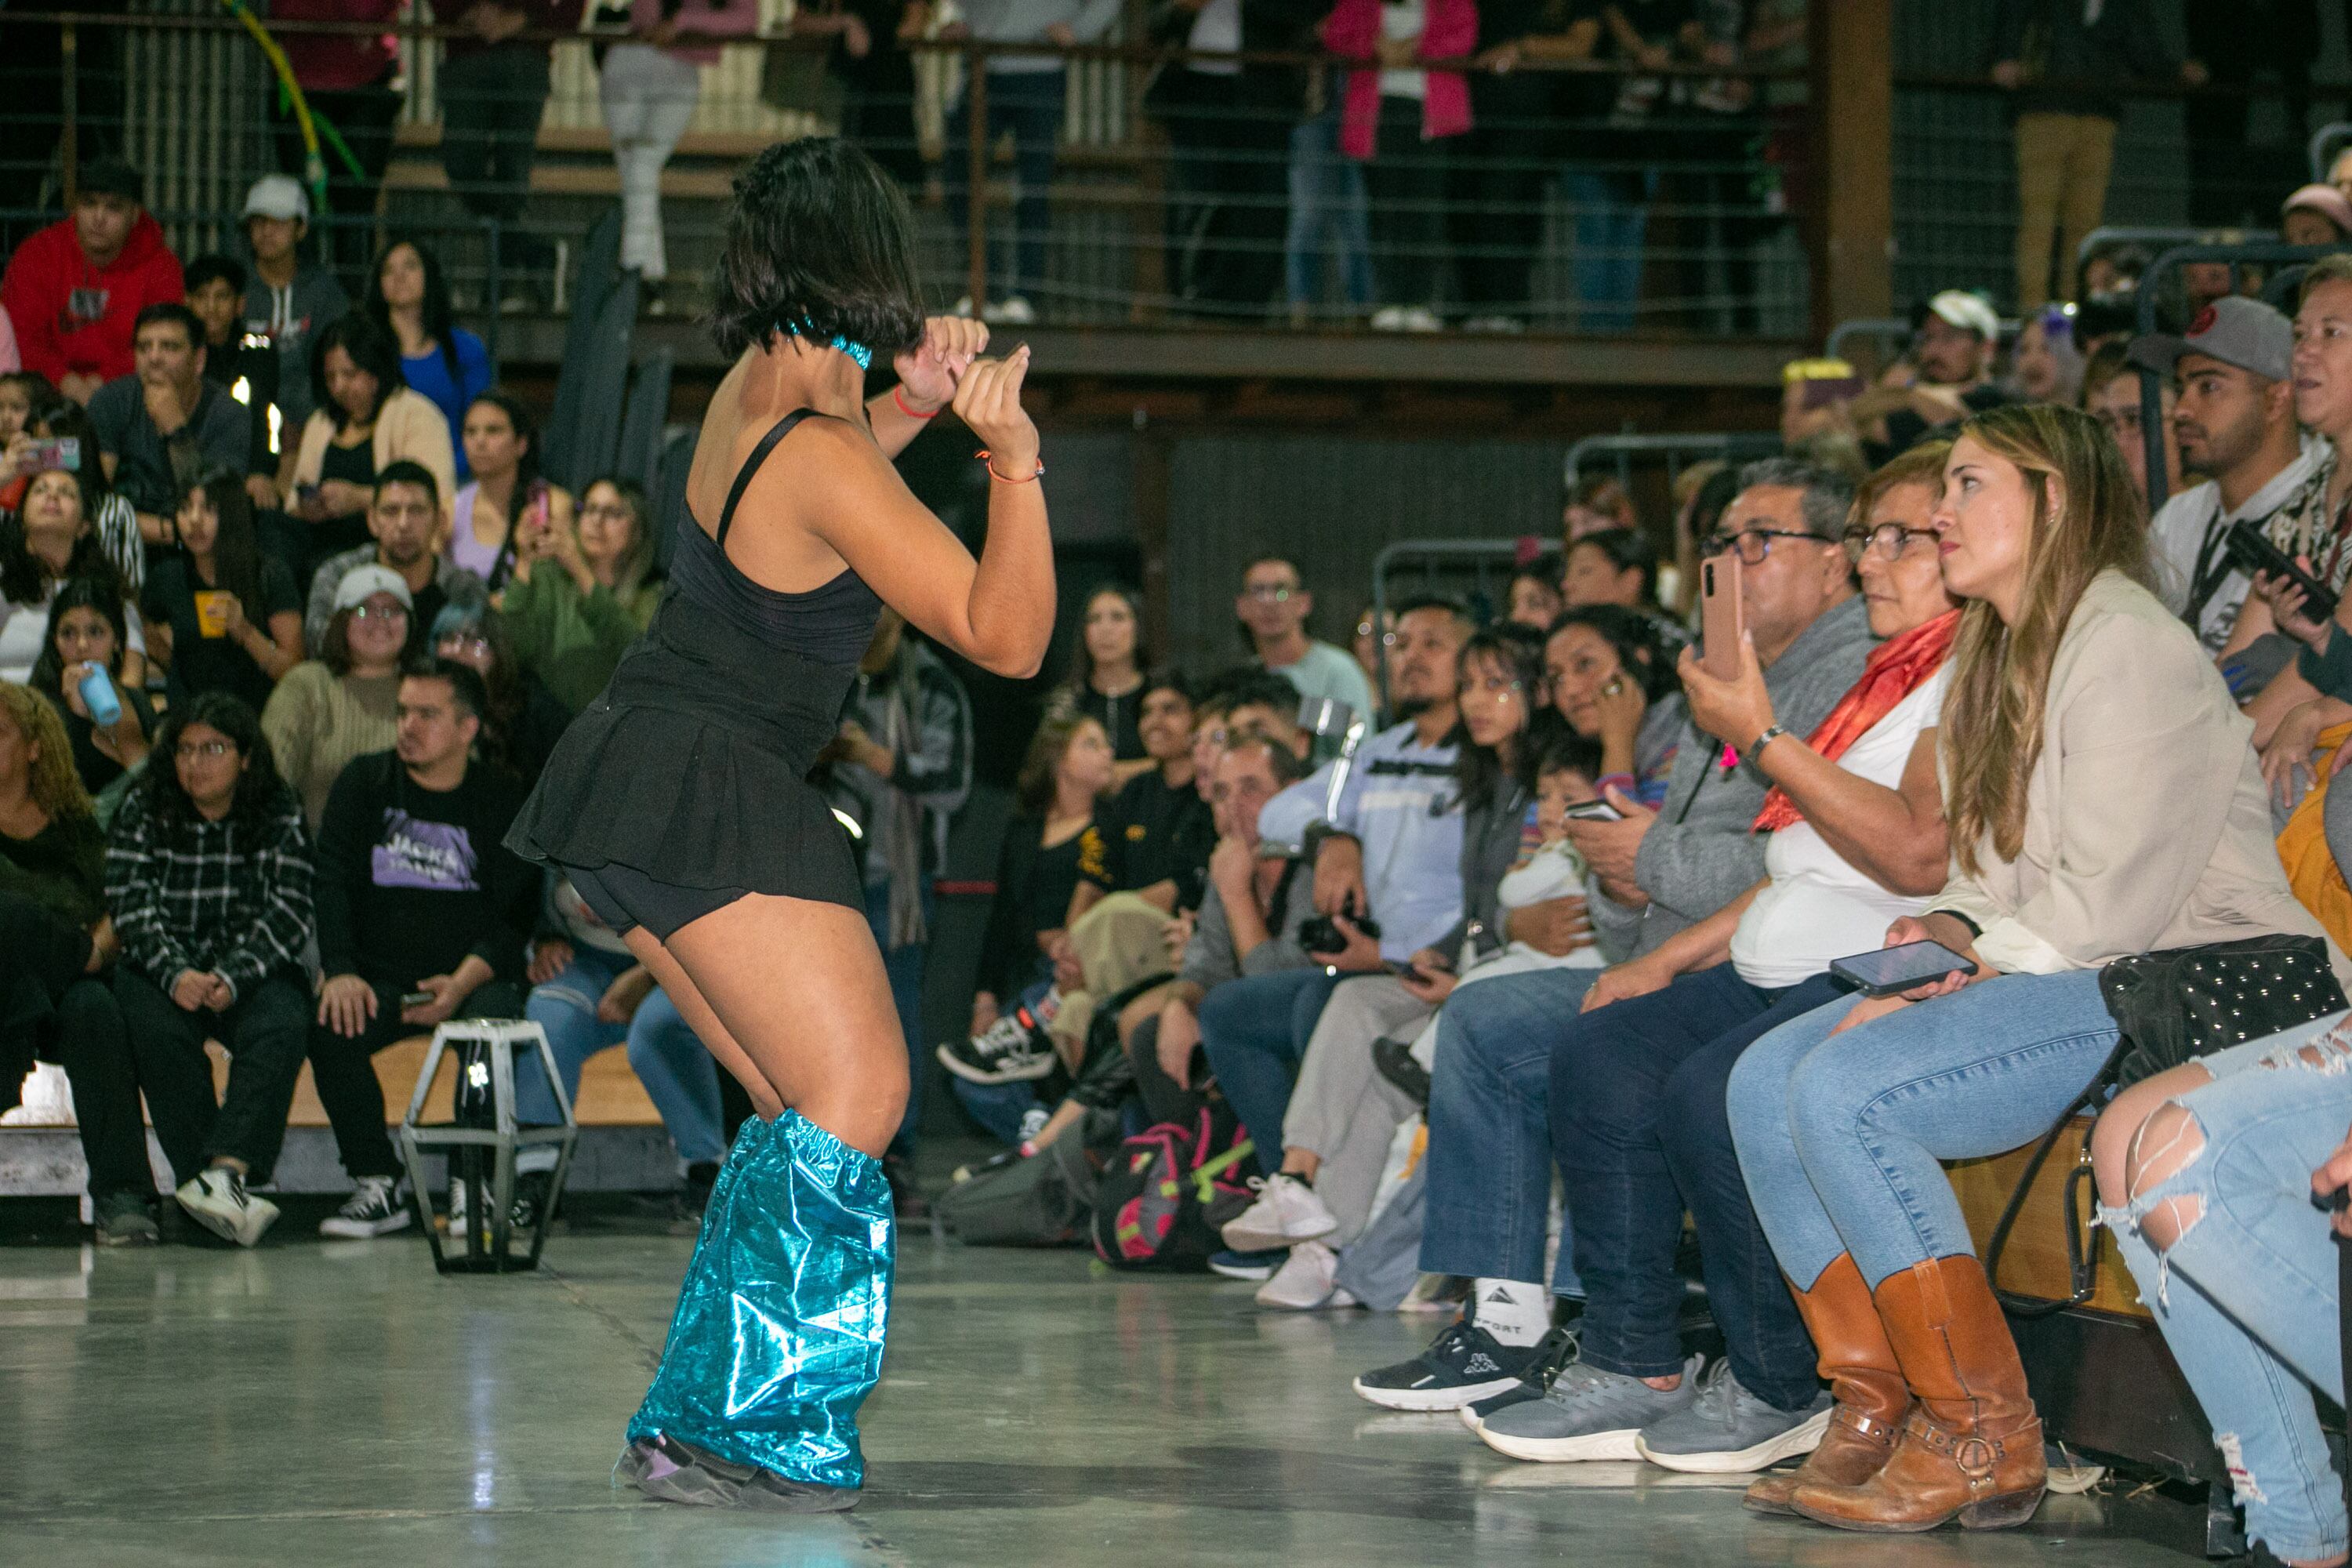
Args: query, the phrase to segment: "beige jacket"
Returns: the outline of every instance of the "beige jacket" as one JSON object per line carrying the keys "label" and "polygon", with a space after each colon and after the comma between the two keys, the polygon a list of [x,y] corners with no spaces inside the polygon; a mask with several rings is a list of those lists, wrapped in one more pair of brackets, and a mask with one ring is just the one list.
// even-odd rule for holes
{"label": "beige jacket", "polygon": [[[421,395],[404,387],[395,389],[380,408],[372,438],[373,462],[379,474],[389,463],[403,459],[417,462],[433,473],[439,489],[440,509],[445,522],[450,518],[457,485],[454,454],[447,422],[439,407]],[[316,485],[321,473],[325,451],[336,430],[333,417],[324,407],[313,411],[303,426],[293,472],[293,486]],[[294,497],[290,489],[286,498],[289,510]]]}
{"label": "beige jacket", "polygon": [[[1974,949],[1999,972],[2045,973],[2099,967],[2116,957],[2277,933],[2323,935],[2319,922],[2293,898],[2274,844],[2265,786],[2244,719],[2198,640],[2149,591],[2111,571],[2087,587],[2065,631],[2051,672],[2042,749],[2030,777],[2021,854],[2015,862],[2000,862],[1988,837],[1979,847],[1982,871],[1971,879],[1955,862],[1947,888],[1929,906],[1965,914],[1982,929]],[[2352,963],[2330,944],[2337,977],[2352,984]],[[1943,725],[1942,744],[1952,745],[1954,731]]]}

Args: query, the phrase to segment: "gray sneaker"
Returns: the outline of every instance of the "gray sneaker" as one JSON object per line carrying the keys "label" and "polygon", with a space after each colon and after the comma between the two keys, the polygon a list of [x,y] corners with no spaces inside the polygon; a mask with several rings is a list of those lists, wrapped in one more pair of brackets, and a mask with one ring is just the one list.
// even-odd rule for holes
{"label": "gray sneaker", "polygon": [[1642,1430],[1634,1443],[1640,1456],[1670,1470],[1706,1474],[1745,1474],[1762,1470],[1787,1458],[1811,1452],[1822,1439],[1832,1406],[1832,1396],[1824,1390],[1801,1410],[1790,1412],[1770,1405],[1742,1386],[1727,1361],[1719,1361],[1708,1372],[1693,1404]]}
{"label": "gray sneaker", "polygon": [[1680,1386],[1669,1392],[1654,1389],[1641,1379],[1590,1367],[1580,1362],[1564,1368],[1544,1397],[1503,1408],[1487,1416],[1478,1428],[1478,1436],[1493,1449],[1513,1458],[1540,1462],[1627,1459],[1639,1458],[1635,1443],[1642,1430],[1690,1406],[1696,1395],[1696,1380],[1705,1358],[1694,1354],[1684,1366]]}

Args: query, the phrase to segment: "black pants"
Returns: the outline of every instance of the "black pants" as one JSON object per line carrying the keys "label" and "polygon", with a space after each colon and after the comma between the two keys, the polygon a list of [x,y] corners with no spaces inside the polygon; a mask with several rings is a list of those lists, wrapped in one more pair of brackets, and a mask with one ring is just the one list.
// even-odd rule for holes
{"label": "black pants", "polygon": [[[385,1101],[372,1063],[373,1055],[389,1045],[430,1030],[400,1020],[400,991],[378,985],[375,1015],[362,1036],[349,1038],[314,1022],[309,1026],[309,1051],[316,1090],[332,1128],[344,1169],[353,1178],[398,1176],[402,1167],[387,1131]],[[476,989],[455,1014],[460,1018],[520,1018],[524,1015],[522,989],[511,982],[493,981]],[[468,1124],[470,1109],[480,1105],[479,1097],[459,1093],[458,1121]]]}
{"label": "black pants", "polygon": [[56,1004],[57,1018],[37,1047],[40,1057],[63,1068],[71,1087],[79,1131],[89,1173],[88,1190],[94,1201],[120,1193],[150,1197],[154,1190],[147,1155],[137,1068],[123,1012],[110,982],[86,975],[67,987]]}
{"label": "black pants", "polygon": [[[1141,1019],[1126,1044],[1138,1093],[1153,1122],[1190,1121],[1207,1101],[1203,1089],[1181,1086],[1165,1072],[1159,1062],[1157,1046],[1159,1020],[1156,1016]],[[1196,1046],[1187,1076],[1194,1086],[1205,1082],[1207,1066],[1204,1053]]]}
{"label": "black pants", "polygon": [[[113,986],[160,1142],[178,1181],[192,1179],[219,1156],[241,1160],[254,1186],[268,1181],[283,1142],[287,1116],[301,1062],[311,1005],[305,986],[292,975],[274,975],[249,989],[224,1013],[184,1011],[153,982],[119,967]],[[211,1064],[203,1047],[207,1037],[222,1040],[233,1058],[226,1095],[215,1103]]]}
{"label": "black pants", "polygon": [[[443,110],[443,163],[452,189],[470,213],[512,229],[527,205],[538,132],[551,89],[548,59],[533,47],[503,46],[458,58],[443,65],[438,82]],[[501,234],[502,260],[527,268],[551,266],[552,246],[535,236],[514,232]]]}
{"label": "black pants", "polygon": [[1248,78],[1214,76],[1170,68],[1157,104],[1171,140],[1172,184],[1167,238],[1169,290],[1181,301],[1252,316],[1263,316],[1281,281],[1287,216],[1288,139],[1297,112],[1260,101]]}
{"label": "black pants", "polygon": [[1458,246],[1464,302],[1470,314],[1525,314],[1530,308],[1529,272],[1541,239],[1544,190],[1558,171],[1549,123],[1556,84],[1541,73],[1471,77],[1475,128],[1458,143],[1465,168],[1456,184],[1467,194],[1468,205],[1455,209],[1453,231]]}
{"label": "black pants", "polygon": [[1376,293],[1381,304],[1433,307],[1445,237],[1446,142],[1423,139],[1423,105],[1417,100],[1384,95],[1381,102],[1374,157],[1366,169]]}
{"label": "black pants", "polygon": [[[328,235],[325,255],[353,299],[362,297],[373,257],[379,194],[394,142],[394,127],[402,104],[401,94],[380,85],[339,91],[307,91],[305,96],[314,116],[331,124],[361,167],[355,175],[322,133],[320,152],[327,173],[328,214],[323,224],[314,216],[313,228]],[[306,152],[298,122],[272,94],[270,103],[277,160],[280,170],[300,178],[304,174]]]}

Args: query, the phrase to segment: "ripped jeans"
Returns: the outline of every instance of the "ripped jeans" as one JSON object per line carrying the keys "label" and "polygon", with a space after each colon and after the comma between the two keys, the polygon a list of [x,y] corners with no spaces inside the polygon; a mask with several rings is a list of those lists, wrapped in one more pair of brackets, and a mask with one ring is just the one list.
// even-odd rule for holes
{"label": "ripped jeans", "polygon": [[[2326,1211],[2313,1201],[2311,1173],[2342,1145],[2352,1124],[2352,1018],[2337,1014],[2201,1059],[2214,1081],[2182,1093],[2147,1119],[2137,1153],[2159,1171],[2183,1161],[2169,1177],[2137,1182],[2126,1205],[2099,1210],[2209,1421],[2247,1518],[2247,1532],[2282,1560],[2320,1560],[2347,1551],[2346,1503],[2317,1419],[2313,1389],[2342,1396],[2337,1262]],[[2180,1228],[2169,1249],[2158,1254],[2140,1227],[2159,1205]],[[2164,1114],[2171,1105],[2189,1113],[2187,1123]]]}

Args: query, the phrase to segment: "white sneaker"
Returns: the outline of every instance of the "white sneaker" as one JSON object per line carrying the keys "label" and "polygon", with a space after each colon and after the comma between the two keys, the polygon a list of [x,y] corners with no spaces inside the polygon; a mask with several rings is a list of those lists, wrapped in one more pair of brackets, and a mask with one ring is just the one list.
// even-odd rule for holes
{"label": "white sneaker", "polygon": [[1350,1293],[1334,1286],[1339,1257],[1331,1247],[1318,1241],[1307,1241],[1293,1247],[1282,1268],[1255,1293],[1256,1304],[1267,1308],[1307,1311],[1326,1308],[1351,1308],[1358,1304]]}
{"label": "white sneaker", "polygon": [[368,1239],[406,1228],[412,1220],[408,1208],[399,1201],[394,1178],[373,1176],[361,1178],[352,1195],[335,1215],[321,1222],[318,1230],[322,1237],[352,1239]]}
{"label": "white sneaker", "polygon": [[1033,324],[1035,319],[1034,310],[1025,297],[1015,294],[983,309],[982,319],[993,324],[1018,325]]}
{"label": "white sneaker", "polygon": [[229,1167],[212,1167],[184,1184],[173,1195],[184,1212],[208,1229],[241,1247],[253,1247],[279,1215],[275,1205],[247,1194],[241,1173]]}
{"label": "white sneaker", "polygon": [[1443,331],[1443,321],[1434,310],[1424,306],[1407,307],[1403,311],[1402,330],[1412,332],[1433,333]]}
{"label": "white sneaker", "polygon": [[1381,331],[1401,331],[1408,330],[1408,310],[1402,306],[1383,306],[1374,311],[1370,320],[1370,330]]}
{"label": "white sneaker", "polygon": [[1490,313],[1473,316],[1463,323],[1463,331],[1469,333],[1508,335],[1525,333],[1526,324],[1520,319],[1502,313]]}
{"label": "white sneaker", "polygon": [[972,297],[969,294],[961,295],[950,313],[955,317],[969,318],[974,314]]}
{"label": "white sneaker", "polygon": [[1291,1175],[1277,1173],[1261,1184],[1256,1201],[1222,1228],[1224,1245],[1234,1251],[1250,1252],[1274,1250],[1326,1237],[1337,1229],[1337,1219],[1312,1188]]}
{"label": "white sneaker", "polygon": [[453,1177],[448,1182],[446,1237],[452,1240],[462,1240],[467,1236],[469,1229],[467,1183],[463,1179]]}

